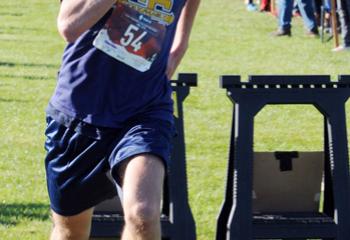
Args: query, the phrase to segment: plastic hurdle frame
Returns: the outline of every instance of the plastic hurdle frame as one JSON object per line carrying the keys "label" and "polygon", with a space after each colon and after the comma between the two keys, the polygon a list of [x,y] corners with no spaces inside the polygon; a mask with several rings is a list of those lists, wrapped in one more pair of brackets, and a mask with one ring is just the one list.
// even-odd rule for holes
{"label": "plastic hurdle frame", "polygon": [[[345,104],[350,95],[350,76],[339,76],[338,82],[330,82],[330,76],[323,75],[313,76],[296,75],[292,76],[282,75],[271,75],[269,76],[249,76],[249,82],[241,82],[240,76],[221,76],[220,83],[222,88],[227,89],[227,95],[234,105],[233,112],[225,197],[217,221],[216,240],[222,240],[226,239],[235,240],[266,239],[308,239],[312,238],[346,240],[350,239],[350,191],[348,153]],[[254,116],[267,104],[306,104],[315,106],[324,117],[324,153],[325,157],[324,172],[324,180],[325,188],[323,206],[323,210],[314,214],[308,213],[296,213],[292,214],[285,212],[274,214],[252,214],[252,196],[253,146]]]}

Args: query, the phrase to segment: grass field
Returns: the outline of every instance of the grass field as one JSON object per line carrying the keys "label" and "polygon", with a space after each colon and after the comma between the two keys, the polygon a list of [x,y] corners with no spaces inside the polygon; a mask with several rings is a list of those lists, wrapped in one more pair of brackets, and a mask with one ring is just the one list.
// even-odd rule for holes
{"label": "grass field", "polygon": [[[321,43],[320,39],[312,39],[305,36],[301,18],[293,19],[293,38],[272,38],[269,33],[276,29],[276,19],[268,14],[246,12],[243,1],[213,0],[203,0],[192,35],[190,48],[178,71],[183,72],[195,72],[199,74],[199,86],[192,91],[185,103],[185,117],[190,203],[196,220],[198,240],[214,239],[215,221],[224,192],[225,171],[228,149],[232,105],[225,95],[225,91],[218,86],[218,77],[222,74],[237,74],[246,79],[248,74],[330,74],[335,81],[338,74],[349,74],[350,52],[333,54],[331,50],[333,42]],[[45,121],[44,109],[55,86],[55,78],[59,65],[64,43],[57,33],[55,26],[55,19],[58,8],[58,1],[25,0],[21,2],[15,0],[0,2],[0,239],[31,239],[35,240],[46,239],[50,230],[49,207],[45,183],[43,159],[45,154],[43,149]],[[255,140],[255,149],[260,151],[289,150],[320,150],[322,146],[322,118],[314,108],[305,106],[266,107],[256,119]]]}

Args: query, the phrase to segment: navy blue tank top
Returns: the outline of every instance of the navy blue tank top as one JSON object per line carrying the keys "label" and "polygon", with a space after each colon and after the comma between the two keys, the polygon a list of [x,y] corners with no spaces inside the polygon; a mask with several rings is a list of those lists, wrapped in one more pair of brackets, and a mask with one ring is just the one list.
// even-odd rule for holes
{"label": "navy blue tank top", "polygon": [[54,109],[69,116],[97,126],[118,128],[123,126],[126,121],[139,116],[162,119],[172,122],[173,104],[171,97],[171,87],[165,73],[170,49],[172,44],[178,19],[185,0],[118,0],[114,7],[90,29],[84,33],[74,42],[67,45],[64,52],[62,62],[58,76],[57,86],[49,104],[49,108]]}

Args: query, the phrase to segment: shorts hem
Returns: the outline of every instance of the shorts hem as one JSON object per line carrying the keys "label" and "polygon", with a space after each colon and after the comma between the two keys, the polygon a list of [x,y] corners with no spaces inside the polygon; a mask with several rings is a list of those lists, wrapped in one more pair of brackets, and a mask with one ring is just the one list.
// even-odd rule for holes
{"label": "shorts hem", "polygon": [[165,156],[164,156],[158,152],[157,152],[153,150],[146,150],[142,149],[144,150],[134,151],[133,151],[126,155],[116,161],[117,162],[110,167],[113,168],[118,165],[122,162],[137,155],[146,154],[154,155],[159,158],[160,158],[166,168],[169,164],[169,158],[165,158]]}
{"label": "shorts hem", "polygon": [[[104,195],[106,196],[102,198],[94,201],[91,201],[91,203],[83,205],[81,208],[74,210],[72,210],[66,211],[59,208],[54,207],[51,203],[50,206],[50,208],[56,213],[62,216],[68,217],[77,215],[89,209],[94,207],[100,203],[116,195],[110,194],[108,195]],[[103,195],[105,194],[100,194]]]}
{"label": "shorts hem", "polygon": [[148,150],[150,151],[145,150],[139,151],[134,151],[127,155],[122,158],[118,159],[111,167],[111,171],[113,179],[114,179],[119,186],[121,186],[120,183],[121,181],[118,175],[118,174],[115,173],[116,169],[118,169],[119,165],[124,161],[138,155],[144,154],[148,154],[153,155],[159,158],[160,158],[161,162],[162,162],[165,169],[165,173],[167,171],[170,159],[166,159],[162,154],[158,153],[153,150]]}

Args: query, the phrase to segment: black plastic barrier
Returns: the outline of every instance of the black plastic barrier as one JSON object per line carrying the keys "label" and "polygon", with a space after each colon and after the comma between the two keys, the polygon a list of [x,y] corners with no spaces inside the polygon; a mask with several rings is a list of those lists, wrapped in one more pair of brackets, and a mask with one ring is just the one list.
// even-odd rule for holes
{"label": "black plastic barrier", "polygon": [[[175,124],[178,135],[174,138],[171,164],[169,170],[164,186],[163,203],[162,208],[161,223],[162,239],[180,240],[192,240],[196,239],[195,223],[188,201],[186,166],[185,143],[183,113],[183,102],[190,92],[190,87],[197,86],[197,74],[178,74],[178,80],[172,80],[171,84],[173,91],[173,97],[175,110],[174,112]],[[124,223],[122,206],[118,197],[102,203],[96,207],[93,216],[91,234],[92,239],[104,238],[120,237]]]}
{"label": "black plastic barrier", "polygon": [[[350,95],[350,76],[339,76],[338,82],[330,82],[330,76],[325,75],[315,76],[303,76],[299,75],[289,76],[283,75],[279,76],[271,75],[269,76],[249,76],[248,82],[242,82],[239,76],[221,76],[220,85],[227,90],[227,94],[234,105],[230,147],[228,163],[225,198],[217,222],[216,240],[222,240],[226,239],[235,240],[266,239],[327,239],[350,240],[350,191],[348,145],[346,127],[346,119],[345,104]],[[254,117],[264,106],[272,104],[303,104],[315,106],[324,117],[324,199],[322,203],[321,210],[313,212],[256,212],[252,212],[254,151],[253,146]],[[284,161],[281,170],[287,170],[291,168],[291,160],[299,155],[293,151],[288,153],[275,153],[276,158]],[[275,127],[266,122],[266,128]]]}

